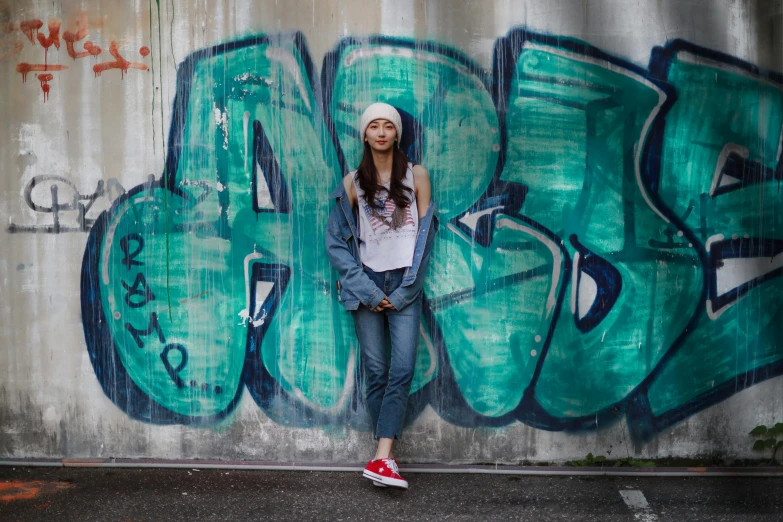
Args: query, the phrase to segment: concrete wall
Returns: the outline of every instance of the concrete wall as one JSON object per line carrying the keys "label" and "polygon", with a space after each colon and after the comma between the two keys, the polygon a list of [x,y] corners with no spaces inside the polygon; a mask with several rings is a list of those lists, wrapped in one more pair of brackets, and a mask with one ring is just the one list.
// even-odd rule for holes
{"label": "concrete wall", "polygon": [[429,168],[441,222],[428,278],[416,375],[409,404],[409,427],[397,453],[407,461],[474,462],[560,461],[594,454],[653,457],[752,456],[747,432],[758,424],[783,421],[781,286],[783,235],[781,135],[783,120],[780,2],[651,0],[385,1],[252,2],[87,0],[61,2],[0,0],[0,167],[0,237],[0,457],[143,457],[361,462],[372,451],[352,323],[336,299],[335,277],[322,248],[332,188],[358,161],[357,116],[370,101],[386,100],[404,112],[406,151]]}

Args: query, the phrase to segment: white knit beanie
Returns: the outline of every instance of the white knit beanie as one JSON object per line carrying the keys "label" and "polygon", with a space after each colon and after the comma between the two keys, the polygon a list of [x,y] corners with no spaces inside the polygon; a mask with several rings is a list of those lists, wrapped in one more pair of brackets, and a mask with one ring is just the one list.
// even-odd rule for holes
{"label": "white knit beanie", "polygon": [[366,129],[372,121],[379,119],[384,119],[389,121],[395,126],[397,133],[398,147],[400,143],[402,135],[402,126],[401,117],[399,113],[392,105],[380,102],[369,105],[362,115],[360,122],[360,132],[361,140],[364,141]]}

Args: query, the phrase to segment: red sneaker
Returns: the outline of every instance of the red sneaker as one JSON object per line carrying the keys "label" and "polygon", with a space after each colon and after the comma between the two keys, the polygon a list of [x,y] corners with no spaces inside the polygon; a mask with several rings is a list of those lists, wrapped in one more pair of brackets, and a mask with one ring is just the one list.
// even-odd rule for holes
{"label": "red sneaker", "polygon": [[373,460],[369,461],[363,472],[363,476],[368,479],[378,483],[384,486],[388,486],[407,489],[409,483],[400,476],[397,463],[394,459],[388,458]]}

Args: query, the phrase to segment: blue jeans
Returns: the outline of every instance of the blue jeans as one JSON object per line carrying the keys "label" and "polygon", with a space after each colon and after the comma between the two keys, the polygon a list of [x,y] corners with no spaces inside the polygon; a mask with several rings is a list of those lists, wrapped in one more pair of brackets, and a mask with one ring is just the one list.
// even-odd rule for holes
{"label": "blue jeans", "polygon": [[[375,439],[383,438],[400,439],[411,385],[414,373],[419,332],[422,300],[421,295],[402,310],[386,310],[382,312],[374,312],[367,307],[362,305],[352,313],[361,352],[362,367],[364,372],[366,392],[366,402],[371,416]],[[399,286],[405,272],[404,268],[381,272],[375,272],[364,266],[365,272],[382,291],[388,296]],[[391,341],[391,356],[388,362],[386,355],[386,324],[388,324]]]}

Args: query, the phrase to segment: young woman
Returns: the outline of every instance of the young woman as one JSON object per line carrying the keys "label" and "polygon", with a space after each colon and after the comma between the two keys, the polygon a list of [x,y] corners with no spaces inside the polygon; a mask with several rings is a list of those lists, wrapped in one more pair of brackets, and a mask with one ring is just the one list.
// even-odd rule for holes
{"label": "young woman", "polygon": [[[327,249],[331,262],[341,276],[337,284],[341,302],[353,315],[365,378],[366,403],[370,412],[375,438],[378,442],[376,454],[362,473],[377,486],[407,488],[409,484],[400,476],[396,460],[391,456],[394,439],[400,439],[411,382],[413,377],[420,324],[423,280],[437,226],[428,171],[424,167],[410,163],[399,145],[402,134],[401,117],[395,108],[385,103],[376,103],[369,106],[362,115],[359,128],[364,145],[364,155],[358,169],[346,175],[331,197],[337,200],[328,222]],[[391,337],[391,358],[387,362],[385,344],[386,327]]]}

